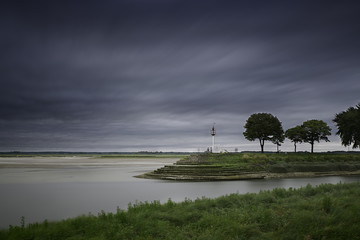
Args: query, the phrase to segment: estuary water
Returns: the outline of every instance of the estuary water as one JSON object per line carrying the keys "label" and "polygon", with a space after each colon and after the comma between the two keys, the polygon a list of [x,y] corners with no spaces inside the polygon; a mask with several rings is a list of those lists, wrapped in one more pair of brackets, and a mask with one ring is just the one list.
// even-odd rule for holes
{"label": "estuary water", "polygon": [[117,208],[127,209],[129,203],[159,200],[161,202],[165,202],[169,199],[176,201],[206,197],[211,198],[233,193],[252,193],[275,188],[299,188],[308,184],[317,185],[325,183],[354,182],[360,182],[360,176],[350,177],[289,178],[285,179],[205,182],[182,182],[142,179],[132,177],[175,162],[176,158],[143,159],[139,158],[114,158],[56,157],[52,158],[38,157],[36,158],[0,158],[0,228],[6,228],[10,225],[20,225],[21,216],[25,216],[25,223],[59,220],[84,214],[91,213],[95,215],[101,211],[110,212],[115,212]]}

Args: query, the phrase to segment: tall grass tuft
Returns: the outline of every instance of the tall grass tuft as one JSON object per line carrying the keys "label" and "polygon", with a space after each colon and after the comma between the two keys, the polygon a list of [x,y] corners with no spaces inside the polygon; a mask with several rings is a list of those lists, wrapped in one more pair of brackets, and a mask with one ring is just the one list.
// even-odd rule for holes
{"label": "tall grass tuft", "polygon": [[310,185],[297,189],[275,189],[271,191],[262,191],[257,194],[232,194],[214,199],[204,198],[193,200],[187,199],[177,204],[170,199],[162,205],[159,201],[149,202],[138,202],[130,204],[127,211],[119,209],[114,213],[107,213],[102,211],[96,215],[89,214],[56,222],[45,221],[41,223],[26,224],[22,217],[20,226],[12,226],[5,230],[0,230],[0,239],[138,239],[360,239],[360,187],[360,183],[330,185],[326,184],[315,187]]}

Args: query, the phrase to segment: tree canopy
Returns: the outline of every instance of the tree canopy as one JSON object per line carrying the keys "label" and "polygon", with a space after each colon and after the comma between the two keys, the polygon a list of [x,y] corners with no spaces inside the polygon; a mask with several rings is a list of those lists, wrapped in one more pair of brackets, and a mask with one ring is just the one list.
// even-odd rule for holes
{"label": "tree canopy", "polygon": [[301,143],[303,141],[305,133],[304,134],[304,130],[301,126],[297,126],[292,128],[287,129],[285,133],[285,137],[291,140],[294,144],[294,152],[296,152],[296,145],[297,143]]}
{"label": "tree canopy", "polygon": [[278,118],[269,113],[257,113],[253,114],[248,118],[244,127],[247,130],[243,133],[246,139],[252,141],[259,139],[260,144],[261,148],[261,152],[264,152],[264,141],[270,141],[275,144],[280,145],[284,140],[284,132],[281,123]]}
{"label": "tree canopy", "polygon": [[331,129],[324,121],[320,120],[309,120],[302,123],[301,128],[303,128],[304,133],[303,138],[303,142],[306,142],[311,144],[311,153],[313,153],[313,150],[314,142],[320,142],[320,140],[325,140],[323,141],[329,142],[329,140],[327,136],[331,135]]}
{"label": "tree canopy", "polygon": [[352,143],[352,148],[356,148],[360,147],[360,102],[355,108],[350,106],[347,110],[340,113],[336,114],[334,119],[332,120],[336,123],[338,130],[336,134],[341,136],[340,137],[342,142],[342,145],[346,146],[350,146]]}

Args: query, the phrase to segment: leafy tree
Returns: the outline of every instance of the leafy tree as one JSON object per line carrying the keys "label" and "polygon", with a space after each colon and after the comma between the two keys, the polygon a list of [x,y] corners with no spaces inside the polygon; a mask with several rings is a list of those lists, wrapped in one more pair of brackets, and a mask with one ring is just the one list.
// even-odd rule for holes
{"label": "leafy tree", "polygon": [[275,144],[279,145],[280,143],[284,141],[284,132],[281,123],[278,118],[268,113],[257,113],[253,114],[248,118],[244,127],[247,130],[243,134],[247,140],[254,141],[257,139],[259,139],[262,154],[264,151],[264,141],[270,141]]}
{"label": "leafy tree", "polygon": [[294,144],[294,152],[296,152],[296,144],[298,143],[302,143],[302,142],[304,138],[304,130],[301,126],[297,126],[292,128],[287,129],[285,133],[285,137],[291,140]]}
{"label": "leafy tree", "polygon": [[313,153],[313,149],[314,143],[315,141],[320,142],[320,140],[324,140],[329,143],[329,138],[328,140],[327,136],[331,135],[331,129],[324,121],[320,120],[309,120],[304,122],[301,126],[304,130],[303,141],[311,144],[311,153]]}
{"label": "leafy tree", "polygon": [[360,103],[355,107],[357,108],[351,107],[347,109],[347,110],[340,113],[336,114],[334,119],[332,120],[336,123],[338,130],[336,134],[341,136],[340,137],[342,142],[342,145],[346,146],[350,146],[353,143],[352,148],[356,148],[360,147]]}

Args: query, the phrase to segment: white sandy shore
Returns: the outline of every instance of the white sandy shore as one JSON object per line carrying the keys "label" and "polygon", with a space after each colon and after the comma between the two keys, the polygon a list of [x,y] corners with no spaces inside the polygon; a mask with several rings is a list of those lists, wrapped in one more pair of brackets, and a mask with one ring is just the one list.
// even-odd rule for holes
{"label": "white sandy shore", "polygon": [[113,182],[134,181],[132,177],[146,172],[155,170],[165,165],[169,165],[180,159],[178,158],[107,158],[85,157],[24,157],[12,158],[0,158],[0,184],[13,183],[51,183],[74,182]]}
{"label": "white sandy shore", "polygon": [[77,156],[73,157],[38,157],[0,158],[0,168],[57,168],[90,167],[104,167],[119,166],[117,167],[126,166],[147,166],[163,164],[171,164],[176,162],[180,158],[104,158],[84,157],[80,157]]}

